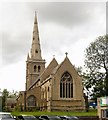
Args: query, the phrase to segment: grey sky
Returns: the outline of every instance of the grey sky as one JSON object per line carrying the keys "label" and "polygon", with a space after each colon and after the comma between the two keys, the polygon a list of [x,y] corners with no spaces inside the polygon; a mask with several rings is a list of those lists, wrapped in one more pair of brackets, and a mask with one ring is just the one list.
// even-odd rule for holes
{"label": "grey sky", "polygon": [[[11,3],[4,3],[2,6],[2,36],[3,42],[2,46],[3,56],[3,62],[5,63],[9,63],[16,62],[19,60],[28,52],[32,38],[32,32],[34,16],[34,11],[36,10],[38,14],[38,20],[39,24],[41,27],[39,27],[40,33],[41,43],[44,44],[42,47],[44,50],[49,51],[50,48],[51,53],[49,54],[53,54],[53,49],[56,50],[59,48],[58,53],[61,54],[60,51],[62,51],[62,48],[66,46],[70,46],[81,39],[82,38],[88,38],[94,35],[95,34],[100,34],[104,33],[104,23],[102,23],[105,18],[105,3],[83,3],[77,2],[71,3],[73,2],[67,3],[31,3],[16,3],[9,2]],[[62,29],[59,33],[54,30],[52,25],[59,27]],[[64,41],[62,37],[63,32],[67,32],[63,37],[66,37]],[[46,31],[47,36],[43,35]],[[47,30],[45,30],[45,27],[46,27]]]}
{"label": "grey sky", "polygon": [[[68,52],[71,62],[77,66],[79,66],[83,64],[84,56],[84,51],[87,46],[90,42],[95,40],[97,36],[104,35],[106,31],[106,3],[104,2],[50,2],[40,2],[42,3],[36,2],[5,2],[7,3],[2,3],[1,10],[2,10],[0,18],[0,23],[2,26],[0,29],[0,37],[2,41],[1,49],[2,53],[1,59],[3,64],[2,65],[4,66],[12,64],[15,64],[21,61],[25,62],[27,54],[31,48],[32,36],[34,17],[34,12],[37,11],[38,19],[39,33],[42,51],[42,55],[45,60],[46,58],[47,64],[53,57],[53,55],[55,55],[58,61],[61,63],[65,56],[65,52]],[[25,65],[23,68],[25,71]],[[26,77],[22,78],[24,80],[25,78]]]}

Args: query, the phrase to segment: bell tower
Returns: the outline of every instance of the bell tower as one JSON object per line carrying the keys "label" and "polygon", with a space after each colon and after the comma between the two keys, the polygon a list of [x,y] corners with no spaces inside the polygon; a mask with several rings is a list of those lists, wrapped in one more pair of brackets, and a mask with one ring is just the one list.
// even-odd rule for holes
{"label": "bell tower", "polygon": [[44,71],[45,67],[45,61],[46,60],[42,59],[41,53],[41,49],[39,36],[38,25],[36,11],[35,13],[34,22],[33,33],[32,44],[30,54],[28,53],[26,64],[26,90],[28,90],[31,85],[35,82],[40,74]]}

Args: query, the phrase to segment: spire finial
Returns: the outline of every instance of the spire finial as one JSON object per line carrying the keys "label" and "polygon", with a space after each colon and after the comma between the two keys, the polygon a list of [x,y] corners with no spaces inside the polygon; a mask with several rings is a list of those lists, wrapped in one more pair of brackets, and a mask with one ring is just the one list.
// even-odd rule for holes
{"label": "spire finial", "polygon": [[35,13],[34,24],[37,24],[37,12],[35,10]]}
{"label": "spire finial", "polygon": [[55,55],[53,55],[53,58],[55,58]]}
{"label": "spire finial", "polygon": [[66,58],[68,54],[66,51],[65,55],[66,53]]}
{"label": "spire finial", "polygon": [[37,14],[37,13],[35,10],[35,18]]}

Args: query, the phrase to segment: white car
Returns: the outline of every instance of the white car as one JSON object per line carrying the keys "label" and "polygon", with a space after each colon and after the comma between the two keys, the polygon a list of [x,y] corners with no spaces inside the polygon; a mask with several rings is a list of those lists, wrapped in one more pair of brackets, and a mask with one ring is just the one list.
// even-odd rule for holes
{"label": "white car", "polygon": [[15,118],[18,120],[38,120],[35,116],[31,115],[20,115]]}
{"label": "white car", "polygon": [[0,112],[0,120],[15,120],[11,114],[12,113],[4,112]]}

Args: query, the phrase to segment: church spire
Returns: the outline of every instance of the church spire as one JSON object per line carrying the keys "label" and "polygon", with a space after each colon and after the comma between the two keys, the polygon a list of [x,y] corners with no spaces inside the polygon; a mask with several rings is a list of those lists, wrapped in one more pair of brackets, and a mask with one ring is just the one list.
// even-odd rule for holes
{"label": "church spire", "polygon": [[33,33],[32,43],[31,47],[30,54],[29,53],[27,58],[26,65],[26,90],[28,90],[34,83],[37,79],[43,72],[45,69],[45,61],[46,60],[42,59],[41,54],[41,47],[39,38],[38,25],[37,16],[35,11],[34,21],[33,29]]}
{"label": "church spire", "polygon": [[37,14],[35,10],[35,13],[34,24],[37,24]]}
{"label": "church spire", "polygon": [[34,23],[33,34],[32,43],[31,54],[31,58],[34,59],[42,60],[41,53],[40,43],[39,36],[38,28],[37,15],[35,11]]}

